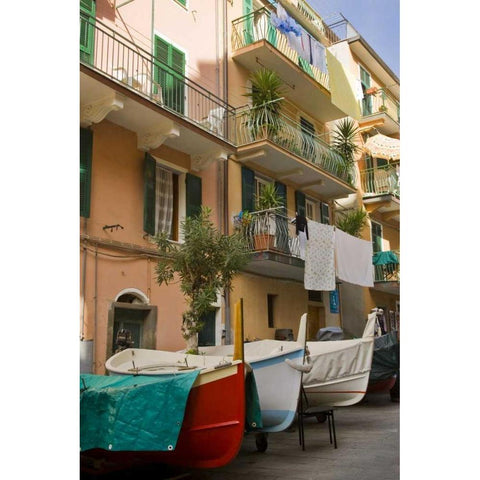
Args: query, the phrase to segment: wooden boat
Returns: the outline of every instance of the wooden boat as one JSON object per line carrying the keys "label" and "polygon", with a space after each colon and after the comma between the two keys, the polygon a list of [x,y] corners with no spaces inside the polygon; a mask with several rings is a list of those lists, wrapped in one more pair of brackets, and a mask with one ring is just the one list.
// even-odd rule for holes
{"label": "wooden boat", "polygon": [[[163,450],[130,450],[125,448],[120,451],[101,449],[89,450],[83,454],[90,459],[96,460],[101,459],[103,463],[120,467],[157,463],[194,468],[214,468],[223,466],[233,460],[237,454],[243,438],[245,417],[245,394],[244,365],[241,360],[225,362],[222,357],[207,357],[155,350],[137,349],[127,349],[110,357],[106,364],[107,370],[114,375],[136,375],[132,378],[173,378],[181,380],[182,375],[192,371],[198,374],[188,394],[182,423],[175,446],[169,445]],[[148,409],[156,409],[155,404],[149,404]],[[170,395],[172,390],[166,390],[165,395]],[[173,398],[170,407],[176,409],[172,404]]]}
{"label": "wooden boat", "polygon": [[357,339],[330,341],[307,341],[307,365],[311,366],[311,370],[303,374],[302,384],[310,407],[323,405],[338,406],[348,406],[359,402],[366,394],[372,360],[376,314],[370,313],[362,337]]}
{"label": "wooden boat", "polygon": [[[301,367],[303,363],[305,346],[307,314],[303,314],[300,321],[298,336],[296,341],[265,340],[243,343],[245,362],[253,369],[261,411],[262,426],[256,428],[256,432],[278,432],[287,429],[291,424],[295,417],[299,396],[302,371],[294,367]],[[200,347],[200,353],[207,355],[222,356],[226,359],[233,356],[233,345],[210,347]]]}

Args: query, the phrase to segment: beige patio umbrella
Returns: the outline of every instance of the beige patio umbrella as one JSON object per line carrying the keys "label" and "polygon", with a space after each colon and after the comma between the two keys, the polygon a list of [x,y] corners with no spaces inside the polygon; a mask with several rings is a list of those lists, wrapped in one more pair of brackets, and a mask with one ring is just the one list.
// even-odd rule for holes
{"label": "beige patio umbrella", "polygon": [[388,137],[381,134],[376,134],[375,136],[369,137],[364,146],[365,151],[373,157],[378,158],[382,158],[388,160],[396,160],[400,159],[400,140]]}

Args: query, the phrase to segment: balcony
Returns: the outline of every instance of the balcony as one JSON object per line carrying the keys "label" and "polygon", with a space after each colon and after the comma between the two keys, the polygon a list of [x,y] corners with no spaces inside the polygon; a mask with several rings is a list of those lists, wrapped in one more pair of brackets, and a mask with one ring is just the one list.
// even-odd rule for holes
{"label": "balcony", "polygon": [[362,104],[362,118],[359,123],[361,127],[368,124],[374,124],[377,130],[381,133],[386,135],[397,134],[400,130],[400,105],[386,89],[379,89],[371,88],[372,93],[367,93],[364,98]]}
{"label": "balcony", "polygon": [[[215,148],[226,148],[230,154],[231,134],[234,130],[230,124],[233,118],[234,109],[203,87],[162,62],[101,22],[97,19],[81,14],[80,19],[80,67],[81,119],[84,126],[97,123],[107,117],[111,121],[137,133],[139,138],[150,139],[158,134],[168,146],[192,155],[211,152]],[[155,147],[147,144],[146,149]]]}
{"label": "balcony", "polygon": [[375,290],[386,292],[384,293],[399,294],[400,282],[400,251],[398,250],[392,251],[378,252],[373,256],[374,268],[374,286]]}
{"label": "balcony", "polygon": [[258,107],[238,109],[234,123],[236,128],[237,160],[261,171],[278,180],[287,179],[295,185],[297,189],[321,195],[325,198],[340,198],[355,192],[355,171],[345,160],[317,135],[302,128],[302,126],[283,113],[272,112],[269,108],[269,104],[265,104]]}
{"label": "balcony", "polygon": [[390,164],[381,167],[365,169],[360,172],[360,178],[361,188],[363,192],[363,202],[369,214],[376,213],[381,215],[383,220],[387,221],[391,219],[398,221],[400,220],[400,189],[399,166]]}
{"label": "balcony", "polygon": [[294,225],[290,221],[282,212],[283,208],[279,208],[253,212],[242,218],[235,217],[234,222],[235,230],[241,232],[245,238],[249,249],[252,253],[252,259],[245,269],[247,272],[270,277],[303,281],[304,275],[304,261],[300,257],[300,248]]}
{"label": "balcony", "polygon": [[233,59],[251,72],[263,67],[276,71],[286,85],[290,87],[288,97],[302,109],[324,122],[335,120],[347,115],[331,103],[331,99],[324,47],[313,37],[305,32],[305,37],[310,44],[317,45],[319,61],[314,65],[300,57],[295,49],[291,45],[286,35],[272,25],[270,10],[263,8],[237,19],[232,22],[232,39]]}

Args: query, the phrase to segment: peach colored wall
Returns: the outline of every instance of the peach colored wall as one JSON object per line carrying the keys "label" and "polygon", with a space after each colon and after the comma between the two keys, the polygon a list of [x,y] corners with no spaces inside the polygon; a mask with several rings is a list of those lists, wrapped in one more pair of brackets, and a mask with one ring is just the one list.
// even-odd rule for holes
{"label": "peach colored wall", "polygon": [[217,27],[215,20],[216,0],[187,0],[187,8],[174,0],[154,0],[152,9],[152,0],[136,0],[117,9],[113,9],[111,0],[97,0],[97,17],[102,21],[120,32],[123,36],[134,40],[135,44],[147,51],[153,53],[152,40],[152,14],[154,19],[154,34],[163,38],[186,54],[186,76],[199,83],[217,95],[221,94],[217,78],[217,56],[220,50],[217,46],[217,35],[220,40],[223,36],[219,30],[222,26],[220,7]]}
{"label": "peach colored wall", "polygon": [[[137,252],[120,250],[100,245],[95,253],[95,245],[88,243],[87,247],[87,259],[85,273],[85,307],[83,313],[84,323],[79,325],[85,340],[95,339],[95,362],[96,372],[103,373],[103,368],[111,338],[107,338],[108,312],[119,293],[126,289],[138,289],[148,297],[151,305],[157,306],[156,347],[163,349],[177,350],[185,347],[180,328],[185,302],[178,283],[167,286],[158,286],[155,277],[155,259],[148,259]],[[81,233],[107,241],[130,244],[140,247],[153,247],[144,237],[143,224],[143,170],[144,152],[138,151],[136,134],[106,120],[93,126],[93,146],[91,200],[91,215],[89,219],[81,218]],[[212,219],[215,223],[218,188],[218,162],[213,162],[205,171],[192,173],[202,177],[202,204],[214,207]],[[180,152],[163,146],[150,153],[182,168],[190,168],[190,157]],[[79,260],[80,264],[81,286],[83,283],[83,245],[81,245]],[[125,228],[111,231],[102,227],[119,224]]]}

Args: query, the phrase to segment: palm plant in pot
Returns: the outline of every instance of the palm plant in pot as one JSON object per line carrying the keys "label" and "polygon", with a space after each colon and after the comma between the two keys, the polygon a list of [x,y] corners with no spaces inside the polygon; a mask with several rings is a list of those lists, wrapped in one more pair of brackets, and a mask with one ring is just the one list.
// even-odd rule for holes
{"label": "palm plant in pot", "polygon": [[256,196],[256,211],[261,213],[257,213],[256,218],[254,242],[255,242],[255,249],[258,250],[273,249],[275,245],[276,221],[276,215],[278,207],[282,207],[284,204],[283,198],[279,194],[276,186],[274,182],[269,183],[264,185],[260,192],[260,194]]}
{"label": "palm plant in pot", "polygon": [[279,114],[282,106],[283,96],[283,85],[282,81],[276,72],[263,68],[252,73],[250,77],[252,85],[251,91],[244,95],[252,99],[252,108],[248,115],[247,124],[254,140],[261,138],[267,138],[273,135],[278,131],[279,125]]}

